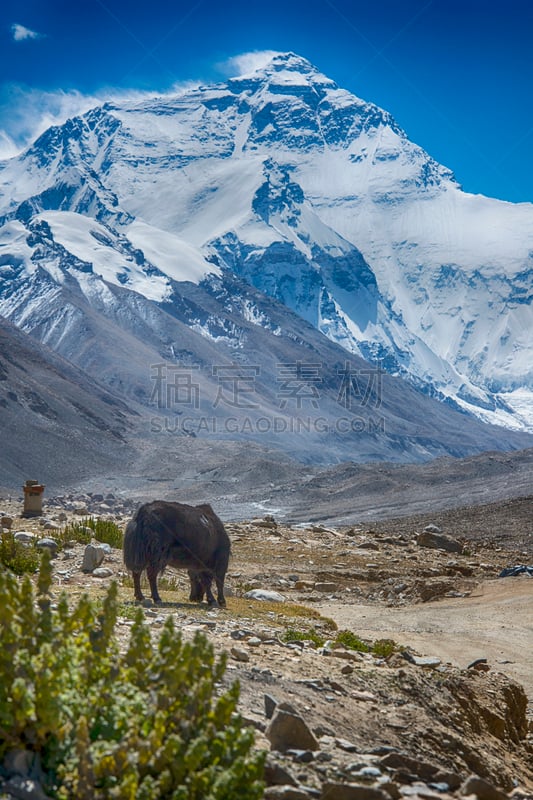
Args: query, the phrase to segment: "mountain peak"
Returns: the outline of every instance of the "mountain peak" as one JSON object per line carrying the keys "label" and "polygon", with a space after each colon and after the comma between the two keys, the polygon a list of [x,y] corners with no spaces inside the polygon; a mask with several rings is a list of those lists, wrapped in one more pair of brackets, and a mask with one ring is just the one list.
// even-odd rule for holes
{"label": "mountain peak", "polygon": [[283,53],[277,53],[266,66],[273,71],[279,71],[283,69],[293,71],[304,73],[309,72],[318,72],[317,68],[307,59],[291,51]]}
{"label": "mountain peak", "polygon": [[295,85],[310,84],[326,85],[330,87],[336,86],[335,82],[322,73],[307,59],[293,52],[280,52],[273,55],[271,59],[250,71],[230,80],[231,83],[252,82],[267,82],[271,84]]}

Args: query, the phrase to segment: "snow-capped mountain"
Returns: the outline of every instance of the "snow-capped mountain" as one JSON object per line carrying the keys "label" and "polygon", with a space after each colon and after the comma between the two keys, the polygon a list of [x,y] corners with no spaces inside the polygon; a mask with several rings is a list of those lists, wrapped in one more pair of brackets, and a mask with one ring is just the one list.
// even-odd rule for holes
{"label": "snow-capped mountain", "polygon": [[[44,133],[25,153],[0,165],[0,313],[83,366],[97,360],[89,345],[83,357],[72,333],[83,336],[89,311],[139,329],[141,317],[149,340],[163,310],[211,345],[224,342],[235,356],[243,346],[243,329],[264,328],[271,342],[287,324],[280,313],[281,303],[353,356],[366,358],[439,398],[499,425],[533,431],[533,314],[531,306],[533,267],[533,205],[507,203],[464,193],[447,170],[409,140],[389,114],[343,90],[304,59],[291,53],[278,55],[261,71],[217,85],[141,102],[107,103]],[[198,306],[201,298],[217,296],[218,307],[211,315]],[[227,284],[240,293],[231,310]],[[266,294],[277,301],[275,315],[263,298]]]}

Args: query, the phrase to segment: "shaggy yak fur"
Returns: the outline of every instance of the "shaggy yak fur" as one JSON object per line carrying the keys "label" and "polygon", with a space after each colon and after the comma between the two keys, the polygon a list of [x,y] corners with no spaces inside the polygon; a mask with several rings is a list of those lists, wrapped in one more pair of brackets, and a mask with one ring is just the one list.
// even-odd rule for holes
{"label": "shaggy yak fur", "polygon": [[217,605],[211,589],[212,579],[216,582],[218,605],[225,606],[224,583],[230,555],[230,540],[222,523],[209,504],[194,506],[175,502],[155,501],[141,506],[126,527],[124,539],[124,563],[133,575],[135,599],[140,601],[144,600],[140,584],[141,572],[146,569],[154,604],[161,602],[157,584],[157,576],[166,566],[188,569],[191,585],[190,601],[202,602],[205,593],[209,604]]}

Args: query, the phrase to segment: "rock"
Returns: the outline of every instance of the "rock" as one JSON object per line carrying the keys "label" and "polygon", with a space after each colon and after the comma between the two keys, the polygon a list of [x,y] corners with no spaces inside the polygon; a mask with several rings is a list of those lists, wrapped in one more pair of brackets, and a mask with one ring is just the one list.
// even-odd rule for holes
{"label": "rock", "polygon": [[353,673],[354,672],[354,668],[350,663],[346,663],[341,669],[341,673],[345,675],[348,675]]}
{"label": "rock", "polygon": [[337,584],[333,582],[319,582],[314,584],[314,589],[319,592],[330,593],[336,592],[339,588]]}
{"label": "rock", "polygon": [[470,775],[464,782],[460,788],[460,795],[476,795],[479,800],[507,800],[507,794],[501,791],[484,779],[476,775]]}
{"label": "rock", "polygon": [[407,786],[402,786],[401,791],[401,796],[405,798],[413,797],[416,800],[442,800],[442,793],[438,790],[432,788],[424,783],[416,782]]}
{"label": "rock", "polygon": [[376,702],[378,698],[374,694],[368,691],[355,691],[350,695],[355,699],[364,702]]}
{"label": "rock", "polygon": [[2,516],[0,519],[0,528],[8,530],[11,530],[13,521],[12,517],[6,516]]}
{"label": "rock", "polygon": [[444,596],[449,592],[454,590],[455,585],[453,579],[430,578],[415,580],[413,587],[415,593],[419,595],[422,602],[427,602],[436,598]]}
{"label": "rock", "polygon": [[262,589],[253,589],[245,593],[244,596],[247,599],[251,599],[260,601],[273,602],[285,602],[286,598],[281,594],[275,591]]}
{"label": "rock", "polygon": [[420,760],[404,753],[392,752],[382,757],[379,762],[379,765],[387,769],[399,771],[410,774],[421,780],[426,781],[432,780],[438,772],[438,768],[432,764]]}
{"label": "rock", "polygon": [[448,787],[442,791],[456,791],[461,786],[462,780],[461,776],[459,774],[452,772],[439,770],[433,777],[430,785],[434,788],[434,784],[446,785]]}
{"label": "rock", "polygon": [[467,669],[473,669],[477,671],[490,671],[490,666],[488,663],[486,658],[479,658],[468,664]]}
{"label": "rock", "polygon": [[310,796],[306,790],[297,786],[289,785],[283,786],[272,786],[267,788],[263,796],[264,800],[310,800]]}
{"label": "rock", "polygon": [[437,657],[425,656],[423,657],[414,655],[408,651],[403,651],[401,655],[408,661],[413,664],[420,667],[429,668],[435,668],[441,665],[441,659]]}
{"label": "rock", "polygon": [[314,734],[318,737],[328,736],[335,737],[335,730],[331,727],[326,724],[320,724],[313,729]]}
{"label": "rock", "polygon": [[58,548],[58,543],[53,539],[47,537],[41,539],[37,541],[36,546],[41,549],[46,549],[50,550],[51,555],[54,556],[56,555]]}
{"label": "rock", "polygon": [[265,693],[264,695],[265,715],[267,719],[271,719],[278,704],[275,698],[271,695]]}
{"label": "rock", "polygon": [[14,540],[23,544],[31,544],[35,539],[37,535],[30,531],[19,531],[14,534]]}
{"label": "rock", "polygon": [[61,524],[62,523],[66,522],[68,518],[66,513],[64,512],[60,512],[58,516],[58,520]]}
{"label": "rock", "polygon": [[319,749],[319,744],[312,732],[302,717],[284,710],[277,708],[275,713],[270,722],[265,734],[271,745],[271,749],[284,752],[290,749],[310,750],[314,751]]}
{"label": "rock", "polygon": [[390,800],[390,795],[385,791],[379,788],[356,784],[335,782],[325,782],[322,787],[322,800]]}
{"label": "rock", "polygon": [[447,782],[438,782],[434,781],[428,784],[428,788],[440,793],[440,797],[444,793],[449,792],[451,787]]}
{"label": "rock", "polygon": [[363,661],[363,657],[357,651],[353,651],[340,648],[333,648],[328,653],[330,656],[352,662],[359,662]]}
{"label": "rock", "polygon": [[280,785],[288,785],[295,786],[298,782],[287,768],[277,762],[269,755],[266,761],[264,771],[264,779],[267,786]]}
{"label": "rock", "polygon": [[376,767],[367,765],[353,771],[353,777],[360,778],[364,780],[374,780],[380,778],[382,775],[381,770]]}
{"label": "rock", "polygon": [[277,529],[277,523],[275,519],[272,515],[267,515],[262,519],[257,519],[252,522],[257,527],[261,527],[271,529]]}
{"label": "rock", "polygon": [[272,718],[276,709],[280,709],[296,715],[299,714],[292,704],[285,701],[279,702],[271,695],[264,693],[265,715],[268,720]]}
{"label": "rock", "polygon": [[308,590],[312,590],[314,586],[314,583],[310,581],[302,580],[297,580],[295,583],[295,589],[302,591]]}
{"label": "rock", "polygon": [[244,630],[242,629],[239,629],[231,631],[230,636],[233,639],[238,641],[241,640],[245,639],[247,636],[252,635],[251,631]]}
{"label": "rock", "polygon": [[285,752],[289,756],[297,763],[311,763],[315,758],[314,753],[310,750],[290,749]]}
{"label": "rock", "polygon": [[230,651],[231,654],[234,659],[240,662],[248,662],[250,659],[249,653],[246,650],[233,646]]}
{"label": "rock", "polygon": [[82,516],[88,516],[88,509],[86,503],[80,501],[76,501],[72,503],[72,510],[74,514]]}
{"label": "rock", "polygon": [[353,753],[357,752],[358,749],[356,745],[349,741],[341,738],[336,738],[335,741],[336,746],[346,752]]}
{"label": "rock", "polygon": [[377,787],[386,792],[390,800],[399,800],[402,796],[399,786],[395,783],[387,776],[382,776],[377,782]]}
{"label": "rock", "polygon": [[104,546],[97,544],[88,544],[85,548],[82,566],[81,568],[82,572],[89,573],[93,572],[98,567],[102,564],[107,553],[106,549]]}
{"label": "rock", "polygon": [[435,549],[441,549],[450,552],[463,553],[463,545],[458,541],[452,538],[437,532],[428,531],[426,527],[422,533],[417,536],[416,541],[418,546]]}
{"label": "rock", "polygon": [[424,528],[424,532],[439,534],[442,533],[442,529],[434,524],[429,524]]}
{"label": "rock", "polygon": [[91,574],[94,577],[102,579],[112,577],[114,573],[112,569],[108,567],[100,567],[93,570]]}

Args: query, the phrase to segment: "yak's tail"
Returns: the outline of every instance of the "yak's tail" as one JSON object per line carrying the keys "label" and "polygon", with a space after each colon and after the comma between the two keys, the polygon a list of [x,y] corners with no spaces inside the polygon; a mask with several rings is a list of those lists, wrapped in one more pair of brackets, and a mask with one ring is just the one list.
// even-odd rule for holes
{"label": "yak's tail", "polygon": [[147,565],[149,561],[150,539],[146,529],[146,515],[142,506],[141,506],[127,525],[125,530],[123,548],[124,562],[127,569],[133,572],[141,572]]}

